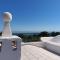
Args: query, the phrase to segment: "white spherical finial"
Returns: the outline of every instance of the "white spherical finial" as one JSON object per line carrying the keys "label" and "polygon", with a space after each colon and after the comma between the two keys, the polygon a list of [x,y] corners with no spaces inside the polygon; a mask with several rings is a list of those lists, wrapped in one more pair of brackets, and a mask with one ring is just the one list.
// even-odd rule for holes
{"label": "white spherical finial", "polygon": [[11,21],[12,19],[12,14],[9,12],[4,12],[3,14],[3,18],[5,22]]}
{"label": "white spherical finial", "polygon": [[2,36],[8,37],[12,36],[11,27],[10,26],[10,22],[12,19],[12,14],[9,12],[4,12],[3,15],[4,24],[4,28],[3,31]]}

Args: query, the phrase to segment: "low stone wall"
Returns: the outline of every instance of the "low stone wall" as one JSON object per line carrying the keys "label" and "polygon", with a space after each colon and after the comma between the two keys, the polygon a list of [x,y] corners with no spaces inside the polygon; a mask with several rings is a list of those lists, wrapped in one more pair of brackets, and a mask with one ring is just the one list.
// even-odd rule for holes
{"label": "low stone wall", "polygon": [[60,54],[60,44],[59,44],[52,42],[45,42],[45,48],[49,50],[58,54]]}
{"label": "low stone wall", "polygon": [[41,41],[37,42],[32,42],[24,43],[20,44],[23,46],[24,45],[31,45],[39,47],[44,47],[43,42],[39,42]]}
{"label": "low stone wall", "polygon": [[[59,36],[57,40],[54,36],[54,38],[52,37],[42,37],[42,41],[45,48],[53,52],[60,54],[60,43],[57,43],[57,41],[60,41]],[[46,40],[45,41],[45,39],[46,39]]]}

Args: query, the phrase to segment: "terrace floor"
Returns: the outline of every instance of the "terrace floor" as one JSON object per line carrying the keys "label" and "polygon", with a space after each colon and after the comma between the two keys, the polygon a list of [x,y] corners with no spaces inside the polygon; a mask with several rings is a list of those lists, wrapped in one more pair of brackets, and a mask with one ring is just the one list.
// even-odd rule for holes
{"label": "terrace floor", "polygon": [[60,56],[59,56],[48,51],[42,48],[30,45],[23,45],[21,48],[21,60],[60,60]]}

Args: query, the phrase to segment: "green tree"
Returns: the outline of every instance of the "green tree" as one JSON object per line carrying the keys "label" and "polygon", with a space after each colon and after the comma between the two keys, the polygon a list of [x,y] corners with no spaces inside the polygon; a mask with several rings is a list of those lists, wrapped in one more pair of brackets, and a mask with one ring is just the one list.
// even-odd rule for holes
{"label": "green tree", "polygon": [[48,37],[49,35],[50,34],[46,31],[44,31],[40,33],[39,36],[42,37]]}

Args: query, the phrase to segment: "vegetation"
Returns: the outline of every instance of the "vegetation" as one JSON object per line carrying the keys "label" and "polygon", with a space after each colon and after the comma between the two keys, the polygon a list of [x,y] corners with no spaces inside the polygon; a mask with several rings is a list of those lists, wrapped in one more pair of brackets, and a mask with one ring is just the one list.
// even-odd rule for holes
{"label": "vegetation", "polygon": [[[23,42],[31,42],[40,41],[40,37],[51,37],[52,36],[53,37],[59,35],[60,35],[60,32],[52,32],[42,31],[44,32],[36,33],[13,33],[13,35],[17,35],[17,36],[21,37]],[[2,32],[0,32],[0,37],[2,34]]]}
{"label": "vegetation", "polygon": [[23,42],[31,42],[40,41],[40,37],[48,37],[52,36],[53,37],[59,35],[60,35],[60,32],[52,32],[42,31],[44,32],[36,33],[13,33],[13,34],[18,36],[21,37]]}

